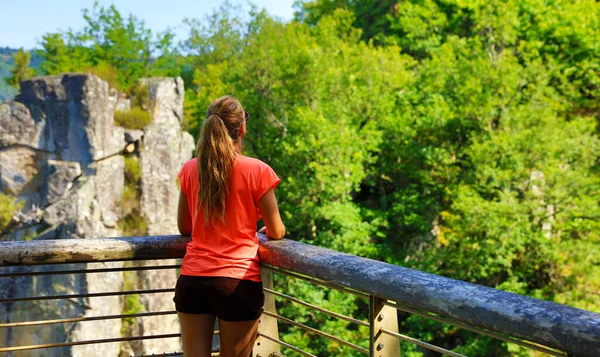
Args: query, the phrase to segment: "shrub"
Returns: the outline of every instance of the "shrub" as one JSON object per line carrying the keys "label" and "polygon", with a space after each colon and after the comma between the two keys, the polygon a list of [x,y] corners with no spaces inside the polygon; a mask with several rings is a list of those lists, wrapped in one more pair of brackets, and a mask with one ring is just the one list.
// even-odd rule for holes
{"label": "shrub", "polygon": [[132,189],[130,186],[126,185],[123,190],[123,193],[119,202],[119,206],[120,212],[122,217],[125,217],[135,212],[139,212],[140,204],[136,187]]}
{"label": "shrub", "polygon": [[146,235],[147,231],[147,223],[144,216],[140,213],[140,203],[141,195],[139,183],[140,183],[141,171],[138,158],[134,155],[125,157],[124,173],[125,177],[125,186],[119,204],[121,215],[118,224],[124,236],[139,236]]}
{"label": "shrub", "polygon": [[116,68],[110,64],[101,62],[95,66],[85,68],[85,72],[93,74],[97,76],[108,83],[111,88],[120,89],[118,78],[118,72]]}
{"label": "shrub", "polygon": [[119,225],[124,236],[143,236],[147,235],[147,223],[145,219],[139,211],[135,210],[135,211],[125,216],[119,220]]}
{"label": "shrub", "polygon": [[145,110],[149,110],[149,93],[147,84],[141,81],[138,81],[133,85],[129,91],[129,97],[131,101],[131,105],[134,107],[139,107]]}
{"label": "shrub", "polygon": [[133,183],[135,187],[140,179],[141,175],[141,168],[140,168],[138,159],[135,155],[125,156],[124,164],[125,162],[124,170],[126,183]]}
{"label": "shrub", "polygon": [[115,111],[114,116],[115,124],[122,127],[130,129],[143,129],[144,127],[152,122],[151,114],[145,111],[141,108],[137,106],[128,111]]}
{"label": "shrub", "polygon": [[22,203],[16,203],[14,197],[12,196],[0,193],[0,232],[2,232],[9,227],[10,223],[12,222],[12,218],[15,213],[22,205]]}
{"label": "shrub", "polygon": [[[133,294],[125,297],[125,298],[122,310],[122,314],[135,314],[143,311],[143,306],[140,300],[140,294]],[[124,285],[124,290],[128,291],[136,289],[137,285],[137,273],[132,271],[123,271]],[[135,318],[124,318],[123,321],[121,332],[123,336],[131,336],[132,328],[135,323]],[[130,267],[134,265],[130,262],[126,262],[124,267]]]}

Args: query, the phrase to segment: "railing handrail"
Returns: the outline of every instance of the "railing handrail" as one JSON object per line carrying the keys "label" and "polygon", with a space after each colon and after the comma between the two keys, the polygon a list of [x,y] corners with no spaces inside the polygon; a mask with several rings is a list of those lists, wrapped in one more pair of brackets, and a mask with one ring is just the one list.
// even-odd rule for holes
{"label": "railing handrail", "polygon": [[121,237],[79,239],[38,240],[24,241],[6,241],[0,242],[0,266],[14,266],[52,264],[71,263],[102,262],[113,261],[182,258],[185,253],[185,246],[189,241],[189,237],[183,237],[179,235],[166,235],[164,236]]}
{"label": "railing handrail", "polygon": [[[382,298],[395,301],[399,304],[429,312],[477,327],[527,340],[564,351],[570,355],[587,357],[600,356],[600,314],[440,276],[351,255],[290,240],[266,241],[263,235],[259,252],[262,263],[329,281]],[[0,242],[0,266],[36,265],[41,264],[182,258],[189,238],[178,236],[153,236],[149,237],[131,237]]]}

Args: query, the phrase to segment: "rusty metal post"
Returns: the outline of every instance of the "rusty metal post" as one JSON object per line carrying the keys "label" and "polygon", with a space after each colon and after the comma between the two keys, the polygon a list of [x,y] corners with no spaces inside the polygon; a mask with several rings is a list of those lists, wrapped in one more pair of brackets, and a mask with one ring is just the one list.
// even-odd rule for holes
{"label": "rusty metal post", "polygon": [[[253,356],[258,357],[269,357],[271,354],[280,352],[280,345],[259,335],[255,343],[253,350]],[[274,339],[279,340],[277,319],[263,313],[259,319],[258,333],[271,337]],[[263,287],[273,290],[273,280],[272,271],[263,267],[261,269],[261,276]],[[276,314],[275,296],[272,294],[265,294],[264,312],[265,311]]]}
{"label": "rusty metal post", "polygon": [[395,308],[383,304],[384,300],[375,296],[371,295],[369,299],[369,303],[370,307],[369,312],[370,338],[369,357],[401,357],[401,352],[399,340],[395,337],[380,332],[380,327],[394,332],[398,332],[398,327],[397,312]]}

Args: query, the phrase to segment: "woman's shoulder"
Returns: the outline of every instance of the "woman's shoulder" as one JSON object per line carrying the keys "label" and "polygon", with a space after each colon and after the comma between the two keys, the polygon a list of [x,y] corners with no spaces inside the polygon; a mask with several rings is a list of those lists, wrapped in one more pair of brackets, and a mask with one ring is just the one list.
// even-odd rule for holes
{"label": "woman's shoulder", "polygon": [[259,159],[246,156],[242,155],[238,155],[237,159],[240,165],[241,166],[246,167],[250,167],[258,169],[263,169],[269,167],[269,165]]}
{"label": "woman's shoulder", "polygon": [[187,160],[184,164],[181,171],[186,171],[186,172],[191,170],[192,171],[196,169],[197,167],[197,160],[196,158],[192,158],[192,159]]}

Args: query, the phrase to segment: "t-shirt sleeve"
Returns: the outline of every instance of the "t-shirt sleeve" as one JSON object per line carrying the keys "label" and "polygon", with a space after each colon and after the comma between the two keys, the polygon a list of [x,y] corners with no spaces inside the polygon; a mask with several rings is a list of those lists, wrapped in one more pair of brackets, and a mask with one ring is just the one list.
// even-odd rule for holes
{"label": "t-shirt sleeve", "polygon": [[269,165],[265,164],[264,165],[259,172],[259,176],[257,180],[256,185],[254,192],[254,200],[257,205],[258,202],[267,191],[271,188],[275,189],[280,182],[279,178],[272,168]]}

